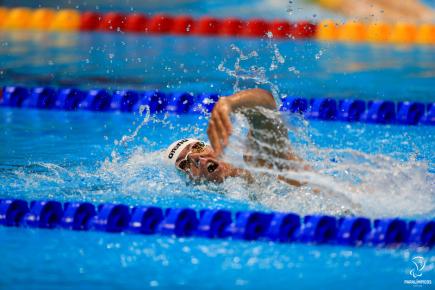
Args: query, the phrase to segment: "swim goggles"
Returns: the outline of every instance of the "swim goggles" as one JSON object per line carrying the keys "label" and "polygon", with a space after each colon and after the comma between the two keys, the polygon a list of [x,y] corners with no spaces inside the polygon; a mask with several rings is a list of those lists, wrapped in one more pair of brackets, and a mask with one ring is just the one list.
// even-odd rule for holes
{"label": "swim goggles", "polygon": [[200,153],[204,151],[206,146],[207,145],[203,142],[198,142],[193,145],[192,146],[190,150],[186,155],[184,159],[180,162],[178,164],[177,168],[182,171],[187,171],[188,168],[190,168],[192,161],[189,159],[189,155],[193,153]]}

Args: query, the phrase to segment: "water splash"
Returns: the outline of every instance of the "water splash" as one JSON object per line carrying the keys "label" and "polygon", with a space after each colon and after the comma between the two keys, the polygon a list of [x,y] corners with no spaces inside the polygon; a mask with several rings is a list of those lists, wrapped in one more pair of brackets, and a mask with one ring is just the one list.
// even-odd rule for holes
{"label": "water splash", "polygon": [[139,107],[139,113],[141,117],[146,109],[146,113],[141,123],[135,129],[131,135],[125,135],[121,138],[120,145],[125,145],[130,142],[133,141],[138,134],[142,127],[148,123],[150,118],[150,107],[146,105],[143,105]]}
{"label": "water splash", "polygon": [[288,71],[294,73],[295,75],[299,75],[300,73],[300,72],[296,67],[292,66],[290,66],[289,68],[288,66]]}
{"label": "water splash", "polygon": [[323,50],[319,50],[315,55],[315,59],[317,60],[321,60],[319,59],[323,56],[324,52]]}
{"label": "water splash", "polygon": [[267,37],[268,35],[268,39],[267,46],[268,50],[272,51],[273,53],[270,66],[269,71],[273,71],[277,69],[278,69],[279,65],[281,65],[285,64],[285,58],[280,52],[276,43],[272,42],[273,36],[272,32],[268,32]]}
{"label": "water splash", "polygon": [[[257,180],[251,184],[241,178],[229,178],[222,184],[203,183],[193,184],[163,159],[162,150],[149,150],[154,139],[147,130],[137,131],[138,127],[144,126],[142,117],[132,132],[137,132],[133,139],[141,138],[140,143],[131,141],[122,146],[115,146],[113,155],[96,164],[86,164],[71,166],[47,163],[33,163],[10,171],[8,188],[14,198],[36,199],[49,198],[63,201],[119,202],[133,204],[152,204],[160,206],[192,206],[200,209],[205,207],[268,209],[305,214],[317,213],[338,215],[350,213],[374,218],[392,216],[420,218],[431,218],[435,216],[434,199],[434,174],[429,171],[427,161],[418,161],[414,153],[405,160],[399,160],[384,154],[368,154],[354,149],[336,149],[318,147],[312,140],[313,126],[297,114],[282,119],[289,126],[289,140],[298,140],[289,144],[294,151],[311,165],[312,170],[278,170],[274,168],[259,168],[244,162],[243,157],[247,140],[246,135],[249,125],[243,115],[237,114],[235,118],[234,134],[231,136],[229,146],[225,152],[224,159],[239,167],[250,170]],[[166,131],[169,136],[180,129],[169,119],[156,118],[149,116],[146,126],[149,130],[153,125],[160,131]],[[308,182],[303,187],[294,187],[278,179],[279,176]],[[197,131],[199,126],[193,125],[185,128],[185,134],[190,135]],[[295,166],[289,161],[277,159],[277,163],[286,163],[290,167]],[[268,112],[276,117],[281,117],[275,112]]]}
{"label": "water splash", "polygon": [[[242,115],[238,113],[235,123],[234,134],[230,140],[230,144],[225,153],[224,159],[255,174],[256,180],[254,185],[244,184],[240,187],[246,187],[245,196],[253,197],[257,201],[275,210],[292,211],[304,214],[313,213],[327,213],[336,215],[349,214],[364,215],[372,217],[404,216],[421,217],[435,216],[435,189],[434,174],[429,172],[428,161],[417,161],[414,152],[405,160],[399,160],[387,155],[379,154],[370,154],[352,149],[343,149],[321,148],[315,145],[308,134],[309,130],[308,123],[295,115],[285,120],[289,126],[289,135],[290,139],[299,141],[290,145],[293,151],[309,163],[311,170],[278,170],[274,168],[255,167],[244,162],[242,156],[248,141],[245,133],[249,125]],[[278,180],[279,177],[307,182],[303,187],[294,187]],[[272,156],[262,156],[275,163],[286,164],[285,168],[294,168],[292,161],[278,159]],[[236,197],[240,197],[239,192],[243,189],[235,190],[238,182],[234,183],[224,185],[232,190],[228,193]],[[268,116],[280,117],[276,112],[267,112]]]}
{"label": "water splash", "polygon": [[[205,128],[196,125],[179,127],[177,119],[171,121],[166,116],[162,119],[149,115],[149,108],[141,107],[141,115],[130,134],[122,136],[110,155],[103,161],[96,164],[82,164],[75,166],[45,163],[35,163],[12,170],[11,187],[28,199],[50,198],[54,199],[123,202],[133,201],[132,204],[154,204],[162,206],[172,206],[217,207],[230,204],[232,209],[246,206],[252,208],[258,207],[283,211],[291,211],[303,214],[315,213],[342,214],[352,213],[376,217],[388,216],[435,217],[434,200],[434,174],[430,173],[426,162],[417,160],[413,153],[405,162],[383,154],[367,154],[357,150],[322,148],[314,144],[308,131],[314,132],[308,122],[297,114],[282,116],[275,112],[267,112],[268,117],[281,118],[289,128],[289,140],[297,140],[290,145],[296,153],[308,162],[313,169],[309,171],[281,170],[254,167],[244,162],[243,157],[245,150],[248,125],[242,115],[235,115],[234,131],[224,157],[227,161],[251,171],[256,176],[256,183],[250,184],[240,178],[232,178],[219,185],[211,184],[191,184],[187,178],[179,174],[172,166],[165,164],[161,151],[150,151],[149,148],[155,148],[155,138],[142,129],[158,126],[158,132],[165,132],[165,138],[180,132],[186,135],[202,135]],[[225,59],[218,68],[236,79],[234,90],[240,90],[239,81],[250,80],[271,86],[275,97],[279,96],[279,88],[270,81],[266,74],[287,61],[280,53],[275,44],[271,45],[273,52],[269,69],[256,65],[245,65],[259,56],[255,50],[247,54],[234,45],[230,48],[238,55],[232,70],[225,66]],[[307,182],[306,186],[294,187],[279,180],[279,176]],[[297,166],[286,160],[274,160],[292,167]],[[139,137],[143,142],[135,144]]]}
{"label": "water splash", "polygon": [[[320,148],[314,144],[308,135],[308,122],[298,115],[293,115],[283,121],[290,127],[290,140],[297,140],[291,146],[295,152],[309,163],[313,170],[280,170],[255,167],[245,163],[243,156],[248,141],[245,136],[249,127],[241,114],[234,116],[235,131],[230,140],[230,144],[225,152],[224,160],[245,169],[256,175],[257,182],[252,185],[237,179],[228,179],[221,187],[231,198],[254,200],[273,209],[303,213],[360,214],[376,217],[382,216],[435,214],[434,195],[427,164],[410,159],[405,162],[396,160],[391,157],[379,154],[366,154],[356,150],[346,149],[337,150]],[[234,92],[241,90],[241,81],[252,80],[257,84],[269,86],[276,100],[280,100],[279,87],[269,80],[267,73],[275,70],[286,61],[280,52],[276,44],[272,42],[273,34],[269,33],[265,53],[271,53],[271,61],[268,70],[263,66],[249,64],[259,56],[258,52],[245,53],[237,46],[231,44],[231,50],[237,54],[232,70],[226,66],[227,58],[217,68],[235,79]],[[307,185],[296,188],[277,180],[280,177],[307,182]],[[276,163],[285,164],[292,169],[298,165],[286,160],[271,160]],[[300,72],[295,66],[290,66],[287,70],[299,77]],[[266,112],[267,117],[283,118],[274,112]],[[318,60],[323,56],[324,51],[320,50],[313,57]],[[409,199],[412,191],[418,198]],[[265,158],[273,159],[275,157],[267,156]],[[266,147],[274,145],[262,144]],[[396,176],[394,182],[389,181]],[[417,166],[418,170],[411,170]]]}
{"label": "water splash", "polygon": [[[226,57],[218,66],[218,70],[224,72],[235,80],[232,91],[237,92],[242,89],[241,84],[242,81],[253,81],[257,85],[265,85],[270,88],[270,90],[275,99],[275,100],[279,107],[281,104],[281,98],[279,88],[276,84],[269,80],[266,67],[257,65],[250,65],[247,67],[243,64],[250,60],[255,60],[259,56],[258,52],[254,50],[247,54],[243,52],[240,48],[233,44],[230,47],[232,51],[236,53],[234,64],[232,69],[225,66],[227,61]],[[272,52],[271,61],[269,67],[269,71],[277,70],[278,66],[285,63],[285,59],[280,52],[276,44],[272,43],[271,39],[269,39],[266,51],[268,53]]]}

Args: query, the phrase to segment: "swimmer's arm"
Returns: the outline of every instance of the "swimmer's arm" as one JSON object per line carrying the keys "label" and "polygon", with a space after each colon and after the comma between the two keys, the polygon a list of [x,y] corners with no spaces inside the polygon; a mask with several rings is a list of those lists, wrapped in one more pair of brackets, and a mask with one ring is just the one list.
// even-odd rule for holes
{"label": "swimmer's arm", "polygon": [[[215,106],[209,121],[209,126],[207,132],[211,143],[216,153],[219,155],[228,143],[228,139],[232,132],[232,126],[229,113],[239,111],[246,116],[250,124],[250,130],[248,134],[248,138],[250,145],[257,143],[263,143],[267,146],[255,146],[254,151],[268,151],[265,156],[275,156],[279,160],[281,159],[293,161],[303,165],[303,170],[311,170],[310,166],[301,164],[302,159],[295,154],[288,145],[288,133],[287,128],[282,122],[280,118],[269,111],[270,114],[261,110],[261,108],[277,111],[277,105],[271,93],[261,89],[252,89],[239,92],[229,97],[221,98]],[[278,179],[297,187],[305,185],[307,183],[296,180],[279,176]],[[273,165],[269,161],[257,157],[255,161],[256,166],[269,167]],[[246,162],[251,162],[252,156],[247,155],[243,156]],[[270,146],[279,150],[270,150]]]}
{"label": "swimmer's arm", "polygon": [[263,89],[255,88],[257,89],[250,89],[239,92],[233,95],[226,98],[230,103],[232,110],[235,111],[242,109],[259,107],[263,107],[267,109],[276,110],[277,106],[273,95],[269,92]]}
{"label": "swimmer's arm", "polygon": [[252,149],[258,153],[264,153],[270,157],[274,156],[279,158],[288,159],[289,148],[288,143],[288,131],[277,113],[277,106],[272,94],[265,90],[261,89],[251,89],[239,93],[232,96],[229,100],[232,104],[233,111],[242,113],[248,120],[250,127],[248,135],[248,149]]}
{"label": "swimmer's arm", "polygon": [[244,109],[260,107],[275,110],[276,108],[276,103],[272,95],[264,89],[248,89],[227,97],[221,97],[215,106],[212,112],[207,132],[211,143],[216,153],[219,155],[228,143],[228,139],[233,130],[230,118],[230,113]]}
{"label": "swimmer's arm", "polygon": [[244,114],[247,118],[251,127],[248,136],[250,143],[264,144],[264,146],[257,146],[256,150],[263,151],[267,151],[268,156],[274,156],[285,159],[297,161],[302,160],[292,152],[288,150],[288,132],[286,127],[278,117],[261,110],[261,108],[277,111],[277,106],[272,94],[265,90],[256,88],[242,91],[230,96],[221,98],[215,106],[209,122],[208,135],[212,145],[217,154],[220,154],[228,143],[228,139],[232,132],[232,125],[230,119],[230,113],[239,111]]}

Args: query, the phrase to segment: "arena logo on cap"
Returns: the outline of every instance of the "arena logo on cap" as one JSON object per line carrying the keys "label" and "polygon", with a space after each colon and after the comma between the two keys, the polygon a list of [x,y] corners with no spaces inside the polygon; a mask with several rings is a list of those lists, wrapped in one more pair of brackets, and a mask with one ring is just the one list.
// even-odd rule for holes
{"label": "arena logo on cap", "polygon": [[175,153],[181,145],[189,141],[189,139],[184,139],[182,140],[175,145],[170,152],[168,156],[169,159],[172,159]]}

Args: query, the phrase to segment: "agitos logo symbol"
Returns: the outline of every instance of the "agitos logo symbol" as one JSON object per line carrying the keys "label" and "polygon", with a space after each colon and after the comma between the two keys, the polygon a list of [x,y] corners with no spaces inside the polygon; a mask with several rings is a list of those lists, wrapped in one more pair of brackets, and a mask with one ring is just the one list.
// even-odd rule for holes
{"label": "agitos logo symbol", "polygon": [[414,268],[410,270],[410,274],[415,280],[417,277],[421,277],[423,275],[422,272],[426,264],[426,262],[424,258],[420,256],[416,256],[410,261],[414,264]]}
{"label": "agitos logo symbol", "polygon": [[409,275],[410,275],[415,279],[411,279],[403,280],[404,285],[410,285],[414,287],[423,287],[423,285],[432,285],[432,280],[428,279],[424,280],[425,279],[420,279],[419,277],[423,276],[423,271],[426,265],[426,263],[425,259],[421,256],[415,256],[411,261],[414,267],[410,270]]}

